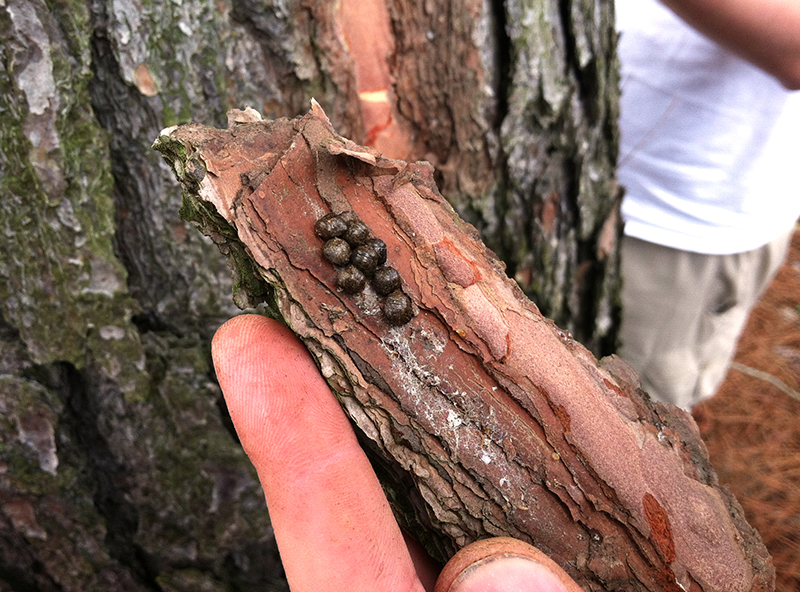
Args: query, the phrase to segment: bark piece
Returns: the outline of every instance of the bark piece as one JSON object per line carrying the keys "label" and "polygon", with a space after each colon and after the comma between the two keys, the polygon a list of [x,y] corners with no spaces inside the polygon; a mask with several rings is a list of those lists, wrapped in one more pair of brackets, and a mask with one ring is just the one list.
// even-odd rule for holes
{"label": "bark piece", "polygon": [[[268,292],[271,307],[305,343],[362,437],[398,515],[441,559],[480,537],[506,535],[530,541],[552,557],[587,590],[772,590],[775,572],[757,533],[747,524],[735,499],[719,485],[691,416],[676,408],[650,403],[637,386],[635,374],[618,358],[597,362],[590,352],[544,317],[504,273],[502,264],[482,243],[475,229],[461,221],[437,190],[430,165],[390,160],[337,135],[316,103],[308,114],[295,120],[257,121],[258,117],[233,115],[228,131],[192,124],[164,130],[154,145],[172,165],[185,190],[183,211],[229,254],[239,282],[254,297]],[[387,323],[384,298],[369,287],[354,295],[338,288],[339,271],[322,256],[323,241],[315,235],[314,224],[325,214],[352,210],[387,247],[388,261],[402,276],[402,290],[412,301],[413,318],[402,324]],[[239,294],[236,302],[254,301]]]}

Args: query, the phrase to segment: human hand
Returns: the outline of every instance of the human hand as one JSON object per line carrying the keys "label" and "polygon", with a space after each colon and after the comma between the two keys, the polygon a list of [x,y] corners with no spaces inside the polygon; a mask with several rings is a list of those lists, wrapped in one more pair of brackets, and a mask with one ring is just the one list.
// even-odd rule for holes
{"label": "human hand", "polygon": [[227,322],[217,333],[211,346],[217,375],[241,443],[259,474],[287,578],[293,592],[354,592],[365,591],[418,592],[423,590],[439,592],[580,592],[580,587],[557,565],[536,548],[511,538],[485,539],[463,549],[442,570],[410,540],[408,545],[392,514],[379,483],[347,419],[304,346],[289,330],[276,322],[259,316],[244,315]]}

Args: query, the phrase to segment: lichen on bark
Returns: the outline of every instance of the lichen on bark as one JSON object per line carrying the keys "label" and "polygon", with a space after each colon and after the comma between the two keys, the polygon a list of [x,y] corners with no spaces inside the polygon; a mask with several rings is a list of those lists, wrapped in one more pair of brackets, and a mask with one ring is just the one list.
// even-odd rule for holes
{"label": "lichen on bark", "polygon": [[87,364],[87,349],[104,371],[131,391],[140,387],[143,357],[137,334],[129,319],[137,307],[126,291],[126,272],[114,255],[112,243],[115,229],[111,193],[112,180],[105,135],[91,114],[87,89],[88,64],[73,61],[62,49],[63,38],[48,14],[32,3],[10,2],[4,20],[5,36],[27,39],[28,47],[14,47],[7,59],[13,68],[4,72],[0,92],[5,119],[2,130],[4,176],[0,182],[0,222],[9,241],[0,258],[0,292],[4,305],[3,315],[16,326],[36,363],[64,360],[80,368]]}
{"label": "lichen on bark", "polygon": [[[55,2],[11,0],[0,5],[0,36],[4,67],[0,67],[0,226],[6,239],[0,258],[0,587],[41,590],[131,590],[240,589],[262,584],[285,590],[259,484],[231,429],[209,362],[209,333],[231,313],[229,274],[213,243],[190,236],[184,241],[176,207],[152,180],[171,175],[150,153],[148,125],[159,130],[159,119],[140,107],[160,102],[143,94],[143,69],[129,85],[109,49],[105,17],[111,2]],[[213,95],[204,75],[217,67],[206,53],[208,70],[203,69],[176,45],[179,61],[190,72],[192,103],[186,95],[166,93],[164,104],[183,117],[210,106],[201,88]],[[126,235],[123,221],[140,212],[133,206],[145,195],[161,207],[141,223],[152,240],[137,243],[125,259],[120,244],[133,245],[141,236]],[[189,269],[159,284],[157,266]],[[145,282],[156,282],[153,300],[138,297]],[[133,30],[131,43],[143,42],[144,32]],[[190,260],[207,263],[194,273]],[[169,249],[147,249],[161,240]],[[146,139],[137,153],[137,134]],[[187,81],[171,80],[177,89]]]}
{"label": "lichen on bark", "polygon": [[620,228],[616,211],[620,197],[613,174],[617,155],[618,75],[614,54],[615,42],[613,3],[584,0],[575,3],[507,1],[506,12],[510,63],[507,111],[502,124],[500,143],[504,161],[503,193],[497,196],[496,208],[501,212],[497,226],[486,227],[488,242],[506,261],[515,278],[547,315],[599,355],[615,350],[615,328],[619,314],[617,298],[619,279],[616,241]]}

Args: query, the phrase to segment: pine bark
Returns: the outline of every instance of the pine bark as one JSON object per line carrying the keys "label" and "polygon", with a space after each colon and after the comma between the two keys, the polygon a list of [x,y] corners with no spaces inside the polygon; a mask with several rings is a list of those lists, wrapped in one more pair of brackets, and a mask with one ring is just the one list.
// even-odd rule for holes
{"label": "pine bark", "polygon": [[[222,128],[227,110],[251,105],[272,119],[306,112],[312,96],[324,106],[339,131],[360,141],[368,139],[356,65],[332,1],[189,0],[153,3],[130,0],[6,0],[0,7],[0,222],[5,238],[0,263],[0,590],[191,590],[286,589],[256,478],[235,440],[209,361],[209,339],[218,325],[238,311],[229,297],[233,284],[223,256],[178,216],[182,190],[151,145],[163,127],[195,121]],[[599,240],[604,228],[613,230],[616,83],[612,3],[601,1],[420,2],[403,0],[385,4],[393,50],[388,57],[393,111],[414,140],[408,157],[432,160],[444,193],[482,232],[544,311],[598,352],[613,342],[616,270],[615,247]]]}
{"label": "pine bark", "polygon": [[[255,112],[232,111],[227,132],[194,124],[165,130],[154,145],[172,165],[185,190],[184,215],[194,221],[228,253],[245,286],[263,280],[270,287],[250,296],[256,299],[267,293],[269,308],[303,340],[371,452],[400,521],[442,562],[467,544],[496,534],[530,541],[559,563],[585,590],[698,591],[767,591],[775,585],[768,553],[737,502],[718,482],[691,415],[669,405],[651,405],[622,361],[614,358],[601,367],[589,352],[544,317],[503,272],[503,266],[438,193],[429,164],[390,160],[337,135],[317,104],[304,118],[263,122]],[[387,296],[378,281],[351,285],[355,267],[369,278],[374,271],[357,249],[365,240],[350,236],[353,220],[328,237],[324,224],[331,213],[354,215],[387,247],[388,265],[400,272],[402,287]],[[350,242],[354,254],[333,266],[323,254],[323,248]],[[391,300],[411,302],[407,316],[394,315]]]}

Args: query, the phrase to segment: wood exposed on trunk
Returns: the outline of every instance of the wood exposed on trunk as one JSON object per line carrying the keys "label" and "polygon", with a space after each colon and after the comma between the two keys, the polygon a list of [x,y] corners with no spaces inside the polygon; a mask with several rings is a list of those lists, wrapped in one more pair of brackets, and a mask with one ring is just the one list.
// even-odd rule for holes
{"label": "wood exposed on trunk", "polygon": [[[503,266],[438,193],[430,165],[386,159],[337,135],[316,104],[308,115],[294,120],[261,121],[255,111],[231,112],[227,131],[192,124],[164,130],[156,143],[185,188],[184,215],[198,223],[231,257],[242,285],[256,285],[254,273],[270,287],[272,308],[306,344],[372,454],[398,516],[442,559],[477,538],[503,534],[530,541],[550,555],[587,590],[712,591],[764,591],[772,589],[774,576],[768,554],[732,496],[719,486],[691,416],[675,408],[650,403],[637,387],[635,374],[618,358],[598,363],[591,353],[544,317],[505,274]],[[339,270],[322,257],[323,242],[315,233],[315,222],[327,213],[352,211],[387,245],[388,263],[398,270],[414,310],[411,320],[396,325],[386,321],[386,299],[369,287],[353,295],[337,287]]]}

